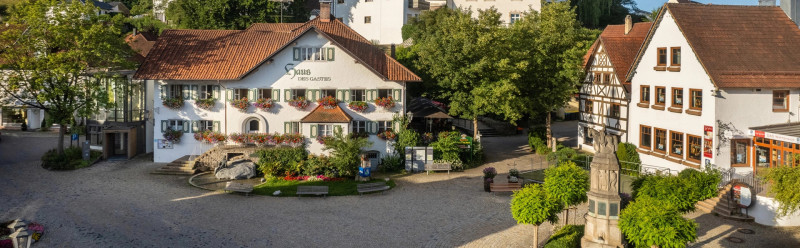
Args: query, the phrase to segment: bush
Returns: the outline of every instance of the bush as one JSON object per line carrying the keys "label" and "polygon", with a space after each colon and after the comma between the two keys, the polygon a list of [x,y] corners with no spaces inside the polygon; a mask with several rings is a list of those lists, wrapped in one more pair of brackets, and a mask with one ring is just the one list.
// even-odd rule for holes
{"label": "bush", "polygon": [[621,212],[619,222],[620,229],[628,240],[637,247],[686,247],[687,243],[696,240],[697,236],[697,224],[692,220],[688,220],[682,217],[680,211],[666,201],[661,200],[649,197],[639,197]]}
{"label": "bush", "polygon": [[309,155],[307,160],[300,164],[304,165],[302,175],[310,176],[323,175],[327,177],[333,178],[338,177],[338,172],[336,168],[332,164],[327,156],[323,156]]}
{"label": "bush", "polygon": [[638,175],[639,167],[641,163],[640,157],[635,145],[628,143],[619,143],[616,153],[618,161],[620,162],[621,170],[623,174],[632,175]]}
{"label": "bush", "polygon": [[397,142],[394,143],[395,152],[402,155],[405,154],[405,147],[412,147],[417,146],[420,142],[420,135],[415,131],[411,129],[403,129],[398,134]]}
{"label": "bush", "polygon": [[770,182],[771,186],[768,193],[779,203],[780,203],[777,209],[777,216],[786,216],[800,210],[800,187],[797,186],[800,184],[800,169],[797,167],[778,167],[767,170],[764,178]]}
{"label": "bush", "polygon": [[672,175],[646,175],[636,179],[632,184],[633,190],[633,198],[636,202],[639,198],[648,197],[663,201],[673,206],[680,211],[686,213],[694,210],[695,203],[699,200],[694,188],[691,183],[680,177]]}
{"label": "bush", "polygon": [[367,138],[355,137],[351,137],[342,133],[341,129],[335,129],[333,136],[326,140],[323,150],[330,150],[332,164],[336,169],[340,176],[355,176],[358,172],[358,168],[361,163],[361,158],[362,148],[367,147],[371,145]]}
{"label": "bush", "polygon": [[718,185],[721,180],[721,172],[717,170],[706,167],[706,168],[703,172],[692,169],[686,169],[680,172],[678,176],[684,180],[686,184],[690,186],[695,200],[700,201],[718,196]]}
{"label": "bush", "polygon": [[579,248],[581,244],[581,239],[584,233],[584,225],[566,225],[553,234],[548,240],[544,246],[544,248]]}
{"label": "bush", "polygon": [[460,154],[461,150],[458,146],[460,139],[461,133],[454,131],[450,132],[441,132],[436,142],[431,143],[431,145],[434,149],[434,153],[435,159],[440,159],[449,162],[461,161],[459,154]]}
{"label": "bush", "polygon": [[474,141],[473,145],[474,145],[471,156],[471,159],[466,165],[467,168],[474,168],[479,166],[483,164],[484,160],[485,159],[482,145],[480,142]]}
{"label": "bush", "polygon": [[584,154],[576,154],[573,158],[572,160],[580,167],[585,168],[589,168],[592,160],[590,157]]}
{"label": "bush", "polygon": [[307,158],[307,153],[305,147],[301,146],[299,147],[281,147],[264,149],[254,153],[259,157],[258,166],[258,170],[265,175],[276,176],[280,177],[286,175],[286,172],[294,173],[297,167],[297,163],[301,162]]}
{"label": "bush", "polygon": [[82,168],[89,166],[89,163],[99,158],[103,154],[98,151],[90,151],[90,160],[85,162],[82,158],[82,151],[80,147],[66,147],[63,154],[58,154],[56,149],[48,150],[42,157],[42,162],[41,166],[46,169],[53,170],[72,170]]}
{"label": "bush", "polygon": [[43,118],[41,123],[40,130],[43,131],[49,131],[50,126],[48,126],[47,118]]}
{"label": "bush", "polygon": [[381,163],[379,167],[379,171],[384,172],[395,172],[404,169],[403,159],[402,156],[398,155],[386,155],[381,159]]}

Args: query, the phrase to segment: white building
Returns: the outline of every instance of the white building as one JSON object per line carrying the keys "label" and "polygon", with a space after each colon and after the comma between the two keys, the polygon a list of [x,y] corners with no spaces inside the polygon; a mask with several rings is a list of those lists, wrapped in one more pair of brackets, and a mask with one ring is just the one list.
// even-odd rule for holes
{"label": "white building", "polygon": [[587,53],[586,58],[587,74],[579,92],[580,114],[578,129],[578,144],[581,149],[594,152],[592,140],[588,135],[590,129],[607,132],[609,134],[617,136],[621,142],[626,141],[627,135],[628,107],[630,87],[630,82],[623,81],[635,58],[636,52],[641,46],[650,28],[652,23],[648,22],[633,24],[629,16],[624,25],[608,25]]}
{"label": "white building", "polygon": [[168,7],[170,2],[174,0],[153,0],[153,13],[155,18],[161,21],[167,23],[166,19],[165,12]]}
{"label": "white building", "polygon": [[531,10],[540,11],[541,9],[541,0],[447,0],[447,8],[456,8],[471,9],[473,18],[478,18],[479,13],[478,10],[486,10],[492,8],[496,8],[501,15],[500,20],[505,24],[511,24],[516,21],[519,20],[524,12],[530,12]]}
{"label": "white building", "polygon": [[[227,134],[255,132],[262,133],[299,133],[304,135],[311,153],[322,153],[322,146],[313,138],[319,135],[330,135],[334,129],[341,128],[344,133],[357,132],[368,132],[373,145],[366,149],[382,154],[392,152],[388,141],[379,139],[375,134],[392,127],[392,115],[405,113],[405,94],[406,82],[421,81],[418,77],[341,22],[326,18],[324,5],[321,17],[300,24],[255,24],[246,30],[168,30],[163,32],[134,78],[155,81],[154,118],[157,127],[154,133],[155,139],[162,139],[162,130],[170,129],[183,130],[185,134],[172,149],[154,149],[154,162],[168,162],[185,155],[202,153],[211,147],[193,139],[192,134],[207,128]],[[319,108],[315,100],[324,96],[335,96],[340,102],[335,109]],[[268,112],[252,107],[253,99],[270,98],[276,102]],[[162,100],[168,97],[182,97],[186,103],[177,110],[164,107]],[[373,100],[382,97],[392,97],[396,104],[392,109],[385,109],[375,106]],[[311,100],[310,107],[300,109],[290,106],[287,101],[301,96]],[[252,104],[245,112],[231,106],[231,100],[248,97]],[[218,98],[210,111],[195,106],[197,99]],[[365,112],[357,112],[347,108],[350,101],[368,102],[369,106]]]}
{"label": "white building", "polygon": [[751,127],[800,120],[800,59],[800,31],[779,7],[710,5],[690,3],[669,3],[664,6],[647,37],[627,78],[632,82],[629,133],[629,140],[638,146],[643,164],[667,167],[678,170],[690,167],[697,168],[710,164],[725,168],[734,167],[738,173],[747,173],[763,166],[786,164],[786,153],[778,149],[763,147],[753,144],[757,139],[747,134]]}

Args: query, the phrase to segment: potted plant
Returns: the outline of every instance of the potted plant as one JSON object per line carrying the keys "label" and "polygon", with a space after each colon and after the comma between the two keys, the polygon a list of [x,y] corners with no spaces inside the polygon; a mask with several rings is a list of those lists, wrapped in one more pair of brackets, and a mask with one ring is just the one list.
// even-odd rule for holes
{"label": "potted plant", "polygon": [[164,138],[169,141],[173,143],[179,143],[180,141],[180,139],[183,134],[183,132],[179,130],[175,130],[169,129],[162,133]]}
{"label": "potted plant", "polygon": [[483,175],[484,183],[484,189],[486,192],[490,192],[490,184],[493,183],[493,180],[497,173],[496,169],[493,167],[488,167],[483,170],[484,176]]}
{"label": "potted plant", "polygon": [[509,171],[509,175],[507,176],[509,184],[510,183],[518,183],[520,174],[518,170],[516,169],[510,169]]}
{"label": "potted plant", "polygon": [[387,130],[377,134],[378,138],[382,139],[383,140],[393,140],[396,138],[396,134],[392,131],[391,130]]}
{"label": "potted plant", "polygon": [[231,133],[228,137],[228,139],[238,144],[244,144],[253,143],[250,138],[252,137],[249,134],[245,133]]}
{"label": "potted plant", "polygon": [[241,112],[246,112],[249,106],[249,102],[247,97],[242,97],[244,98],[232,100],[231,102],[231,106],[237,109]]}
{"label": "potted plant", "polygon": [[323,106],[326,109],[332,109],[337,106],[338,102],[333,96],[327,96],[322,98],[317,101],[318,104]]}
{"label": "potted plant", "polygon": [[163,99],[162,104],[166,107],[173,110],[182,108],[184,104],[184,102],[183,98],[179,97],[171,97]]}
{"label": "potted plant", "polygon": [[297,97],[297,98],[290,100],[289,101],[289,105],[298,109],[301,110],[305,109],[309,104],[309,101],[303,97]]}
{"label": "potted plant", "polygon": [[389,109],[393,108],[395,105],[395,103],[391,97],[384,97],[380,98],[376,98],[374,102],[376,105],[388,110]]}
{"label": "potted plant", "polygon": [[258,98],[254,104],[253,104],[255,107],[264,111],[269,111],[273,105],[273,100],[270,98]]}
{"label": "potted plant", "polygon": [[353,101],[349,103],[348,106],[351,110],[358,112],[363,112],[368,108],[368,104],[366,102],[360,101]]}
{"label": "potted plant", "polygon": [[216,100],[217,99],[212,98],[208,98],[206,99],[199,99],[195,101],[195,105],[199,108],[207,110],[209,110],[215,106]]}

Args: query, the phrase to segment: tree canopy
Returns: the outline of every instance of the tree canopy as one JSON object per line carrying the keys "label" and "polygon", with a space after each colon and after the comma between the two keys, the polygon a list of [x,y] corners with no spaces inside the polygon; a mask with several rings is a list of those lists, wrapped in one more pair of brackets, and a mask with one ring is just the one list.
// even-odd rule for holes
{"label": "tree canopy", "polygon": [[[264,0],[175,0],[170,3],[166,11],[166,18],[174,24],[177,28],[198,29],[244,29],[248,27],[253,23],[272,23],[281,22],[281,3],[276,1]],[[304,8],[305,0],[297,0],[285,5],[283,12],[283,22],[304,22],[308,20],[308,12]]]}
{"label": "tree canopy", "polygon": [[770,194],[774,195],[775,200],[780,203],[777,210],[778,216],[786,216],[789,214],[797,212],[800,208],[800,170],[796,167],[776,167],[768,170],[764,178],[771,182],[771,186],[769,190]]}
{"label": "tree canopy", "polygon": [[511,201],[511,210],[513,218],[520,224],[529,224],[535,226],[535,232],[534,245],[538,248],[538,226],[546,221],[552,223],[559,221],[557,214],[561,211],[563,207],[562,203],[558,200],[550,197],[544,187],[538,184],[529,184],[520,190],[514,191]]}
{"label": "tree canopy", "polygon": [[[574,162],[570,161],[562,163],[555,167],[549,168],[545,170],[545,178],[544,187],[551,198],[560,202],[565,207],[573,206],[587,201],[587,193],[590,185],[589,176],[586,171],[577,166]],[[568,219],[568,210],[566,215]]]}
{"label": "tree canopy", "polygon": [[570,5],[575,8],[578,20],[587,28],[599,28],[601,29],[610,24],[620,24],[624,23],[624,19],[627,15],[631,15],[635,20],[640,21],[645,19],[645,16],[639,13],[644,13],[637,6],[633,0],[571,0]]}

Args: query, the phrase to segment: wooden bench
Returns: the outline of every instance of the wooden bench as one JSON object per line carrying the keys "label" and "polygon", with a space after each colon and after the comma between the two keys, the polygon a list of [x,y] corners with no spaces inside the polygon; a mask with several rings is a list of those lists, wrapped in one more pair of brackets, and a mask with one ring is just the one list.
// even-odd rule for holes
{"label": "wooden bench", "polygon": [[429,174],[431,170],[432,171],[445,171],[445,170],[449,173],[452,168],[452,165],[449,163],[433,163],[431,164],[426,164],[425,166],[426,174]]}
{"label": "wooden bench", "polygon": [[519,183],[491,183],[490,186],[490,191],[493,192],[513,192],[513,191],[521,189],[522,185]]}
{"label": "wooden bench", "polygon": [[297,191],[296,193],[298,197],[302,195],[308,195],[327,196],[329,192],[329,187],[327,186],[297,186]]}
{"label": "wooden bench", "polygon": [[389,188],[391,187],[385,184],[387,183],[383,182],[379,182],[375,183],[371,183],[359,184],[357,186],[357,191],[361,194],[365,193],[381,191],[382,194],[385,190],[391,189]]}
{"label": "wooden bench", "polygon": [[253,190],[253,185],[240,183],[234,182],[227,182],[225,188],[226,191],[245,193],[246,196],[250,194]]}

